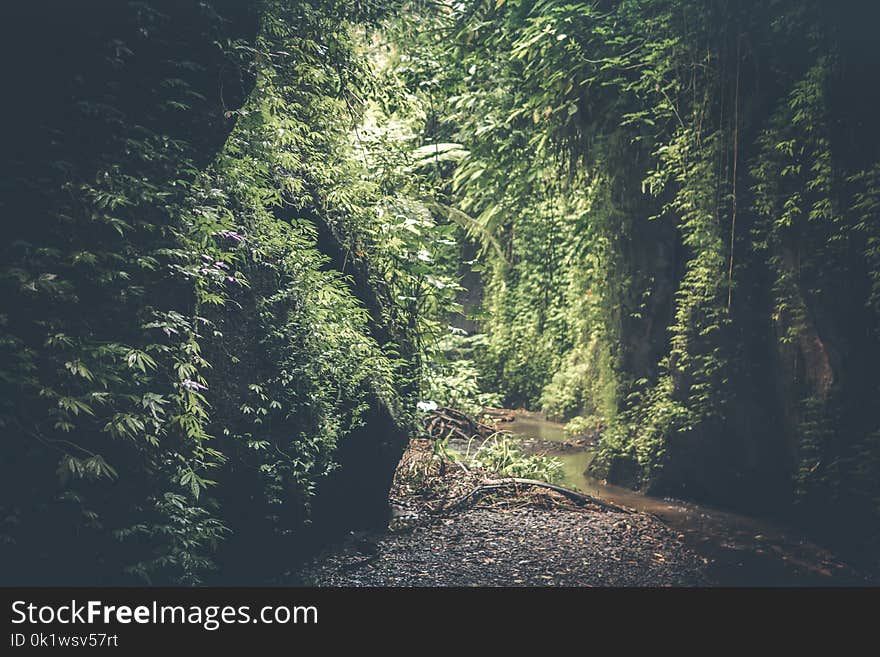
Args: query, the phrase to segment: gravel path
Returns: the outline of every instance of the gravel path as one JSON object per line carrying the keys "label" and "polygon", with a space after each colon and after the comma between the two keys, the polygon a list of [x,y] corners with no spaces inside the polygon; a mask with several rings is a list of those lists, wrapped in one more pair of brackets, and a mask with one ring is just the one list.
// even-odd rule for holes
{"label": "gravel path", "polygon": [[314,564],[306,576],[315,585],[344,586],[687,586],[708,584],[703,560],[683,545],[679,538],[658,521],[646,515],[523,506],[511,509],[474,508],[414,530],[373,537],[358,536]]}

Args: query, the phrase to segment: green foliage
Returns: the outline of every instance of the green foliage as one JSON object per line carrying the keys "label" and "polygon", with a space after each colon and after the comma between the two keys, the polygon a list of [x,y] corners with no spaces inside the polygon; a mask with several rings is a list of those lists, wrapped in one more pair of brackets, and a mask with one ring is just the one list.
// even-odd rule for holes
{"label": "green foliage", "polygon": [[599,435],[605,427],[605,420],[600,417],[592,415],[586,416],[577,416],[568,421],[564,428],[564,434],[566,438],[571,439],[585,436],[590,437],[594,437]]}
{"label": "green foliage", "polygon": [[480,445],[472,455],[468,454],[465,458],[474,467],[502,477],[516,477],[536,479],[550,483],[555,483],[562,479],[562,464],[558,459],[538,454],[528,454],[522,451],[516,440],[502,434],[495,434]]}
{"label": "green foliage", "polygon": [[[151,2],[116,7],[95,39],[121,38],[116,60],[73,59],[82,83],[62,99],[65,117],[35,115],[45,132],[62,136],[45,146],[49,181],[24,167],[17,196],[25,219],[5,248],[0,284],[16,311],[0,316],[1,383],[0,422],[9,435],[3,467],[2,513],[16,521],[1,528],[9,563],[19,563],[22,581],[124,581],[123,572],[154,583],[204,583],[214,577],[273,582],[296,559],[314,495],[334,467],[336,448],[379,408],[387,409],[403,433],[411,421],[419,373],[416,351],[433,306],[445,304],[442,275],[433,276],[427,249],[439,236],[429,212],[393,179],[402,179],[409,161],[388,160],[381,178],[373,165],[386,155],[381,139],[364,142],[352,129],[370,110],[362,99],[378,89],[378,76],[351,24],[377,20],[379,7],[332,2],[266,3],[227,8],[221,17],[210,3],[181,3],[160,12]],[[236,551],[248,544],[262,556],[244,561]],[[34,544],[59,545],[35,554]],[[86,54],[89,43],[70,52]]]}
{"label": "green foliage", "polygon": [[427,359],[423,394],[427,401],[458,410],[475,417],[479,416],[483,408],[500,406],[502,400],[497,393],[485,392],[480,382],[481,374],[473,359],[474,351],[483,348],[486,342],[484,334],[477,334],[468,336],[462,335],[460,331],[450,331],[445,338],[437,341]]}
{"label": "green foliage", "polygon": [[816,525],[834,520],[827,496],[876,513],[877,486],[865,484],[878,426],[870,401],[876,395],[878,279],[878,130],[865,111],[864,80],[876,77],[855,34],[865,32],[846,11],[832,20],[817,2],[740,3],[626,0],[609,6],[558,0],[464,3],[428,13],[426,30],[398,35],[408,54],[404,78],[443,118],[436,140],[456,154],[443,162],[444,203],[460,212],[466,236],[478,243],[483,263],[482,309],[476,317],[487,347],[474,358],[487,386],[502,392],[506,404],[537,407],[558,420],[596,413],[608,419],[594,468],[629,482],[732,501],[760,490],[787,490]]}
{"label": "green foliage", "polygon": [[593,334],[586,345],[578,345],[566,354],[560,366],[548,384],[543,388],[540,399],[542,412],[550,419],[561,421],[568,419],[576,420],[579,413],[607,413],[613,416],[617,410],[615,374],[612,365],[609,352],[598,335]]}
{"label": "green foliage", "polygon": [[[880,319],[880,132],[863,95],[877,88],[849,12],[831,18],[818,2],[632,1],[598,4],[560,0],[444,3],[246,2],[115,3],[98,22],[92,9],[64,7],[21,26],[19,51],[39,40],[59,44],[16,83],[24,88],[0,181],[11,224],[0,251],[0,425],[7,439],[0,474],[0,531],[5,563],[26,563],[53,583],[130,575],[158,583],[200,583],[237,571],[243,580],[276,581],[311,521],[311,507],[348,437],[365,435],[378,415],[390,417],[400,435],[411,426],[418,399],[476,412],[486,404],[539,408],[578,431],[607,420],[594,467],[612,479],[731,501],[761,489],[801,505],[806,521],[833,527],[841,503],[878,518],[880,503],[876,402]],[[500,473],[553,479],[556,466],[499,438],[481,447],[478,458]],[[867,529],[839,528],[873,546],[876,522]],[[261,559],[241,559],[257,544]]]}

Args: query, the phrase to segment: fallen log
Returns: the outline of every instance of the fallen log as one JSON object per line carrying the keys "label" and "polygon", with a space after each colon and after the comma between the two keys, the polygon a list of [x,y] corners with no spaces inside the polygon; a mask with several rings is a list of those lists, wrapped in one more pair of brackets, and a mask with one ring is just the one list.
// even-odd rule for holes
{"label": "fallen log", "polygon": [[446,437],[451,434],[465,440],[469,440],[475,437],[486,438],[497,432],[495,429],[478,421],[462,412],[451,408],[441,407],[428,414],[423,420],[426,432],[431,436],[437,438]]}
{"label": "fallen log", "polygon": [[563,495],[576,503],[584,505],[588,504],[597,506],[606,510],[621,513],[632,514],[633,510],[600,500],[592,496],[570,489],[538,480],[523,478],[510,477],[496,480],[485,480],[477,487],[461,497],[448,506],[444,507],[443,511],[448,512],[458,510],[470,502],[474,502],[484,495],[492,491],[512,487],[530,486],[551,490]]}

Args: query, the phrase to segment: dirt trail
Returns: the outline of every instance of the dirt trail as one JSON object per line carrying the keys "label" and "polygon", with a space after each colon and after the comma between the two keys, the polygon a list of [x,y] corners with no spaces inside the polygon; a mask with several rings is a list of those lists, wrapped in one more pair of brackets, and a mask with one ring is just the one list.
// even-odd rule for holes
{"label": "dirt trail", "polygon": [[556,492],[536,488],[500,489],[454,511],[445,511],[480,484],[485,474],[464,471],[454,464],[433,459],[427,441],[413,441],[399,468],[391,497],[397,514],[385,534],[359,534],[322,554],[306,571],[306,579],[310,584],[337,586],[681,586],[710,584],[705,560],[684,544],[683,537],[649,514],[610,509],[600,504],[575,504]]}

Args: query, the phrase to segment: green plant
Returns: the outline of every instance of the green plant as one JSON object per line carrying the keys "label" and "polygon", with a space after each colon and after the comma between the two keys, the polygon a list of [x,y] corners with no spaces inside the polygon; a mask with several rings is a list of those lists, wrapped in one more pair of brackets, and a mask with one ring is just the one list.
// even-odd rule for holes
{"label": "green plant", "polygon": [[528,454],[522,451],[516,440],[503,434],[497,433],[482,442],[471,456],[469,447],[465,459],[474,467],[502,477],[516,477],[536,479],[550,483],[558,482],[562,476],[562,464],[558,459],[538,454]]}
{"label": "green plant", "polygon": [[605,421],[603,418],[593,415],[587,416],[577,416],[568,421],[564,428],[564,434],[568,439],[585,436],[592,437],[596,437],[601,433],[605,426]]}
{"label": "green plant", "polygon": [[426,360],[425,374],[422,394],[424,398],[442,406],[456,409],[477,418],[483,408],[500,406],[502,401],[500,394],[484,391],[482,382],[483,376],[473,357],[474,352],[485,346],[485,336],[479,334],[467,336],[458,331],[451,331],[434,344]]}

